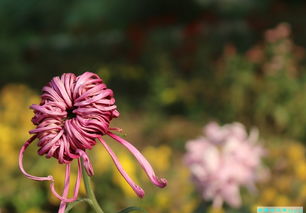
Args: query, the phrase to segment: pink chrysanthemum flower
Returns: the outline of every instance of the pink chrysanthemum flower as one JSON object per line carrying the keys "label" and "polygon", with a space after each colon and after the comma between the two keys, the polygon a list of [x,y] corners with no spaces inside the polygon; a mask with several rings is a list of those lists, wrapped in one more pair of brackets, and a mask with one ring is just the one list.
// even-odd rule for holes
{"label": "pink chrysanthemum flower", "polygon": [[[92,176],[94,172],[88,156],[85,150],[92,149],[96,144],[96,139],[103,145],[110,155],[118,170],[139,197],[143,197],[144,193],[143,189],[134,183],[122,167],[116,155],[108,145],[101,137],[106,134],[121,144],[131,152],[140,164],[153,184],[161,188],[167,185],[166,179],[161,179],[157,178],[150,164],[144,157],[135,147],[125,140],[114,134],[112,131],[121,131],[117,128],[109,128],[110,121],[119,116],[113,95],[113,91],[107,88],[100,77],[93,73],[87,72],[77,77],[71,73],[66,73],[59,77],[55,77],[42,89],[41,102],[39,105],[33,104],[30,108],[34,110],[35,115],[32,119],[33,124],[38,126],[29,133],[34,135],[22,146],[19,156],[19,166],[23,174],[30,179],[38,181],[50,181],[50,187],[53,194],[62,201],[59,211],[63,213],[67,202],[74,202],[77,198],[80,184],[80,180],[82,176],[81,161],[88,175]],[[63,194],[61,195],[56,192],[54,185],[54,180],[52,176],[44,177],[39,177],[28,174],[23,167],[23,158],[24,152],[27,148],[37,137],[39,141],[38,144],[39,148],[38,155],[44,155],[48,158],[55,157],[59,163],[66,165],[66,174]],[[72,198],[67,198],[69,189],[70,171],[70,164],[74,159],[78,159],[78,174],[74,190],[74,194]]]}
{"label": "pink chrysanthemum flower", "polygon": [[239,207],[241,204],[240,191],[240,186],[245,186],[254,192],[255,188],[255,183],[263,173],[264,169],[261,165],[261,161],[260,160],[264,153],[263,148],[255,143],[258,141],[258,134],[256,130],[251,131],[249,137],[244,127],[241,123],[236,123],[220,126],[216,123],[209,123],[204,129],[205,136],[202,136],[194,140],[189,141],[186,145],[187,152],[184,160],[190,169],[192,174],[192,178],[196,185],[198,190],[202,195],[205,200],[212,200],[215,207],[221,207],[224,201],[233,207]]}

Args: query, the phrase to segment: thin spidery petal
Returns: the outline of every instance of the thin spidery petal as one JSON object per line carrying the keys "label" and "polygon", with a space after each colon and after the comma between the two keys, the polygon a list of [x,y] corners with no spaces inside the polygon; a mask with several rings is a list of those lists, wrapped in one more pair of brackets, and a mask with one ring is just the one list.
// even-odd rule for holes
{"label": "thin spidery petal", "polygon": [[[88,155],[86,151],[92,149],[96,144],[96,138],[100,141],[110,155],[119,171],[139,197],[143,197],[144,193],[143,189],[134,183],[124,170],[115,154],[101,137],[106,134],[113,138],[128,149],[136,158],[152,182],[159,187],[163,187],[167,185],[167,180],[157,178],[151,166],[148,162],[138,150],[128,142],[109,131],[115,131],[122,132],[122,128],[111,128],[110,123],[113,118],[117,118],[120,114],[117,110],[113,91],[107,87],[99,76],[90,72],[86,72],[78,77],[71,73],[65,73],[59,77],[54,77],[42,90],[41,100],[40,104],[34,104],[29,107],[35,112],[31,122],[37,127],[28,132],[33,135],[22,147],[19,154],[19,166],[21,171],[27,178],[38,181],[50,181],[50,187],[53,194],[61,201],[59,213],[65,212],[66,203],[75,201],[77,199],[82,173],[81,165],[85,167],[86,173],[90,176],[94,175],[94,171]],[[50,158],[58,159],[59,164],[66,164],[65,185],[62,195],[58,194],[55,189],[53,176],[43,177],[33,176],[26,172],[23,166],[23,156],[26,149],[37,138],[38,154]],[[78,160],[78,174],[72,198],[67,198],[70,181],[70,165],[74,158]]]}
{"label": "thin spidery petal", "polygon": [[157,186],[162,188],[166,186],[167,184],[167,180],[163,178],[160,179],[156,176],[154,171],[151,165],[150,164],[142,154],[131,144],[127,141],[114,134],[110,132],[108,132],[107,135],[108,135],[128,149],[134,156],[137,159],[141,166],[144,170],[151,181],[151,182]]}
{"label": "thin spidery petal", "polygon": [[120,173],[131,187],[138,196],[142,198],[144,195],[144,191],[141,187],[134,183],[134,182],[129,176],[123,168],[119,161],[118,157],[115,154],[112,150],[102,138],[100,136],[99,140],[105,148],[111,157],[117,168]]}

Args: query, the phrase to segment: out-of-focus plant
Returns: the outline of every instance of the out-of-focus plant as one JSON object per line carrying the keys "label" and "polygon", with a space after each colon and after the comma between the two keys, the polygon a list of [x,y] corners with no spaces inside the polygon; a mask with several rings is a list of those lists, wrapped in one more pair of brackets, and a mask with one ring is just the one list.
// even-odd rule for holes
{"label": "out-of-focus plant", "polygon": [[[0,182],[6,184],[1,184],[0,189],[0,206],[2,212],[24,212],[31,208],[34,213],[43,203],[44,205],[44,193],[42,189],[29,182],[25,183],[29,190],[20,190],[21,178],[17,175],[18,153],[18,147],[21,141],[25,141],[28,136],[26,129],[33,128],[32,124],[28,122],[31,118],[31,114],[28,109],[31,102],[36,102],[39,100],[37,94],[24,85],[17,84],[4,86],[0,93],[0,161],[1,173]],[[33,168],[36,171],[45,169],[37,168]]]}
{"label": "out-of-focus plant", "polygon": [[[180,25],[177,29],[176,34],[167,33],[163,35],[172,41],[177,40],[170,45],[174,49],[170,52],[164,51],[162,42],[152,36],[145,42],[147,46],[154,48],[154,52],[144,48],[144,55],[151,59],[142,64],[121,63],[117,64],[106,64],[99,68],[99,73],[108,76],[108,83],[121,90],[119,85],[133,82],[133,86],[123,91],[122,104],[123,108],[127,109],[125,102],[132,102],[137,108],[155,111],[157,115],[182,115],[194,120],[198,120],[202,117],[208,120],[212,118],[224,122],[230,122],[237,119],[247,125],[256,124],[263,134],[278,134],[303,140],[306,136],[303,128],[306,124],[306,114],[303,110],[306,106],[306,99],[302,92],[306,89],[305,83],[306,79],[303,57],[305,52],[303,48],[294,44],[291,34],[290,24],[283,23],[265,32],[263,41],[259,42],[243,53],[232,44],[226,44],[222,57],[217,57],[212,64],[211,52],[214,47],[202,39],[206,36],[203,23],[199,21],[184,27]],[[139,101],[139,96],[143,97],[147,101]],[[189,54],[188,58],[184,57],[182,53]],[[162,36],[156,32],[156,37]],[[177,58],[176,62],[172,58]]]}
{"label": "out-of-focus plant", "polygon": [[258,144],[258,132],[254,130],[248,135],[243,124],[236,123],[220,126],[216,123],[210,123],[205,126],[204,131],[205,135],[190,141],[186,145],[187,151],[185,157],[185,161],[191,171],[192,179],[195,183],[197,189],[205,201],[213,201],[213,207],[221,208],[224,202],[231,207],[237,208],[242,205],[242,200],[240,194],[240,187],[246,187],[253,192],[256,190],[255,183],[262,178],[264,169],[261,164],[261,158],[264,153],[264,149]]}
{"label": "out-of-focus plant", "polygon": [[245,15],[251,10],[261,7],[266,4],[269,3],[261,0],[258,1],[254,0],[230,0],[232,1],[224,0],[196,0],[196,1],[200,6],[205,7],[211,7],[213,8],[222,14],[227,15],[229,15],[237,17]]}
{"label": "out-of-focus plant", "polygon": [[222,59],[219,63],[219,71],[216,72],[215,79],[217,83],[220,104],[220,108],[224,110],[224,114],[219,117],[222,119],[238,119],[248,123],[255,123],[263,132],[267,132],[281,134],[302,139],[306,137],[305,132],[303,127],[306,125],[306,112],[303,110],[306,106],[306,98],[301,91],[305,91],[305,82],[306,76],[304,72],[305,68],[301,62],[301,59],[304,55],[304,49],[293,44],[293,42],[290,37],[291,30],[289,25],[282,23],[275,28],[267,31],[265,35],[265,39],[263,43],[256,45],[248,51],[244,55],[238,54],[233,46],[227,47],[224,55]]}
{"label": "out-of-focus plant", "polygon": [[265,182],[260,184],[258,192],[258,197],[253,206],[304,206],[306,202],[306,158],[305,156],[306,152],[305,148],[302,143],[287,141],[281,144],[277,143],[277,144],[270,145],[269,154],[267,160],[270,170],[270,176]]}
{"label": "out-of-focus plant", "polygon": [[305,50],[294,45],[290,37],[290,26],[287,24],[280,24],[274,29],[267,31],[265,35],[265,42],[262,46],[262,48],[256,47],[248,51],[246,55],[248,60],[255,65],[256,74],[254,73],[253,87],[254,109],[254,120],[263,127],[272,127],[276,129],[278,133],[286,132],[292,136],[305,137],[304,132],[301,126],[305,122],[306,114],[301,111],[301,107],[306,106],[306,99],[300,95],[300,91],[304,90],[305,75],[303,71],[305,69],[300,62]]}

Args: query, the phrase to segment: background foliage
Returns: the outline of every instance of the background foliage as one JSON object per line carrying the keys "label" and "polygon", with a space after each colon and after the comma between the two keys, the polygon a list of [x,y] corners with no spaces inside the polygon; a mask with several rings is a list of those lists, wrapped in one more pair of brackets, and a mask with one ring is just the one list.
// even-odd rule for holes
{"label": "background foliage", "polygon": [[[123,128],[127,139],[137,145],[157,170],[158,175],[167,177],[169,184],[168,188],[160,190],[149,184],[132,157],[107,139],[117,152],[128,173],[145,187],[146,193],[145,199],[139,200],[116,171],[105,151],[98,145],[91,153],[96,173],[94,179],[96,195],[107,212],[113,212],[131,205],[140,206],[153,213],[166,212],[252,212],[257,205],[302,205],[306,203],[306,165],[305,161],[306,91],[305,59],[306,35],[306,3],[301,0],[183,0],[173,1],[151,0],[110,1],[106,0],[44,1],[33,0],[23,1],[0,0],[0,156],[1,175],[0,196],[0,212],[52,213],[57,210],[58,202],[50,193],[47,185],[28,180],[22,176],[17,167],[17,155],[22,144],[29,136],[28,131],[33,128],[30,121],[33,114],[28,106],[39,101],[40,88],[54,76],[66,72],[82,73],[86,71],[97,72],[114,92],[121,116],[111,125]],[[262,140],[267,149],[266,163],[271,173],[270,179],[258,185],[257,196],[243,191],[244,205],[239,209],[231,209],[225,205],[223,210],[212,209],[209,202],[202,202],[190,180],[189,174],[181,159],[186,141],[198,136],[203,125],[212,119],[224,123],[239,121],[250,127],[259,127]],[[48,160],[37,155],[34,145],[27,153],[26,167],[34,174],[52,174],[59,179],[63,179],[63,168],[52,159]],[[90,212],[89,207],[81,204],[74,212]],[[56,183],[61,188],[62,181]]]}

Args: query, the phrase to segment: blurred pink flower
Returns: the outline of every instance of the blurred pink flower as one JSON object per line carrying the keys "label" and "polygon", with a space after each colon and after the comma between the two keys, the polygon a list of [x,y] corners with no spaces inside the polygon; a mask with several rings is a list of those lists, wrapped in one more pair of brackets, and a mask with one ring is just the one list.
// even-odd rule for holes
{"label": "blurred pink flower", "polygon": [[[96,143],[96,138],[105,147],[113,160],[118,170],[139,197],[144,197],[144,192],[142,188],[135,184],[122,167],[116,155],[108,145],[101,137],[106,134],[121,144],[133,154],[140,164],[153,184],[159,187],[165,187],[168,182],[164,179],[157,178],[150,164],[138,150],[128,142],[110,131],[122,131],[118,128],[109,128],[110,120],[119,116],[113,95],[113,91],[107,88],[100,77],[93,73],[87,72],[77,77],[71,73],[66,73],[59,77],[55,77],[42,89],[41,102],[39,105],[33,104],[30,108],[34,110],[35,115],[31,120],[37,127],[29,132],[34,135],[22,146],[19,156],[19,166],[23,174],[29,178],[38,181],[50,181],[51,192],[62,201],[60,207],[59,212],[64,212],[67,202],[74,202],[77,198],[82,174],[80,157],[82,158],[84,167],[89,176],[93,175],[94,171],[86,151],[87,149],[91,149]],[[52,176],[44,177],[39,177],[28,174],[23,167],[23,156],[24,152],[27,148],[37,137],[39,141],[38,144],[39,148],[38,155],[44,155],[48,158],[55,157],[59,163],[66,165],[66,174],[63,194],[59,195],[56,191],[54,185],[54,180]],[[70,175],[70,164],[74,159],[78,159],[78,174],[74,189],[74,194],[72,198],[67,198],[69,189]]]}
{"label": "blurred pink flower", "polygon": [[222,126],[220,126],[216,123],[213,122],[206,125],[204,129],[205,136],[202,136],[194,140],[188,141],[186,145],[187,152],[184,159],[191,172],[193,180],[205,200],[212,200],[214,206],[221,207],[224,201],[233,207],[239,207],[241,204],[240,192],[239,191],[240,186],[245,186],[253,191],[255,188],[255,183],[259,176],[260,172],[261,164],[260,160],[264,153],[264,151],[261,146],[256,145],[258,138],[258,134],[256,130],[251,131],[250,135],[248,135],[244,126],[239,123],[234,123]]}

